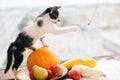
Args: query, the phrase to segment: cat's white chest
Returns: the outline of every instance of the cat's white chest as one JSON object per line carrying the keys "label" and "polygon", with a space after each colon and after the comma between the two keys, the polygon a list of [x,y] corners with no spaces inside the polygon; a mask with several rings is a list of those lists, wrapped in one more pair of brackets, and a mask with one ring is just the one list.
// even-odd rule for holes
{"label": "cat's white chest", "polygon": [[38,28],[40,27],[34,26],[29,26],[25,28],[24,29],[24,30],[27,34],[28,35],[34,39],[36,42],[36,40],[41,38],[42,37],[44,33],[43,33],[42,29]]}
{"label": "cat's white chest", "polygon": [[[24,28],[23,31],[25,31],[27,34],[28,35],[34,39],[34,43],[37,39],[40,39],[42,37],[44,37],[42,36],[48,33],[52,33],[50,32],[54,30],[54,28],[53,24],[52,24],[48,22],[46,22],[44,21],[43,25],[41,27],[36,25],[36,23],[34,23],[31,25]],[[45,24],[46,23],[48,24]]]}

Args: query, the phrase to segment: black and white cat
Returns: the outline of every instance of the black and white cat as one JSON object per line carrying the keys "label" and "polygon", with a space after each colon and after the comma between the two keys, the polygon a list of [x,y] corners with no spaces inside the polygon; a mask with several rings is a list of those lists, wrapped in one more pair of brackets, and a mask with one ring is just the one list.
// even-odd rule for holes
{"label": "black and white cat", "polygon": [[[43,46],[48,46],[48,44],[46,44],[44,35],[47,34],[62,34],[70,32],[74,32],[79,30],[79,27],[75,26],[70,27],[66,28],[57,28],[56,25],[59,21],[60,22],[59,14],[58,9],[61,7],[57,6],[53,6],[55,7],[50,7],[46,9],[43,13],[37,16],[33,22],[33,23],[25,27],[21,33],[19,33],[19,34],[15,41],[11,43],[8,49],[7,54],[7,63],[6,68],[4,72],[4,73],[8,73],[6,72],[10,69],[11,65],[12,65],[12,69],[13,71],[17,71],[17,70],[21,64],[23,60],[23,56],[24,56],[23,52],[27,49],[31,48],[33,45],[33,43],[34,45],[39,38],[41,42],[42,42]],[[14,57],[14,61],[13,59]],[[12,64],[13,63],[13,66]]]}

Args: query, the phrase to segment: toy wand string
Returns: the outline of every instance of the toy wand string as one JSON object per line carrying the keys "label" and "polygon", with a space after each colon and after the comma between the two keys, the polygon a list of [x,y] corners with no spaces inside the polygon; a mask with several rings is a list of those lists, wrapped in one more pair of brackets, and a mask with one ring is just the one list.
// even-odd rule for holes
{"label": "toy wand string", "polygon": [[95,10],[93,13],[93,14],[87,24],[89,26],[91,23],[96,14],[97,11],[100,5],[99,0],[97,0],[97,2]]}

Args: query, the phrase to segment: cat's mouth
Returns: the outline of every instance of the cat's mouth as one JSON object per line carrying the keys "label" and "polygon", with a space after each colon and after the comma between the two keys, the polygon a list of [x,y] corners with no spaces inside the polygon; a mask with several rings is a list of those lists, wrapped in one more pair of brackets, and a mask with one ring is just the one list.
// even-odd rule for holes
{"label": "cat's mouth", "polygon": [[57,22],[52,21],[52,23],[57,24]]}
{"label": "cat's mouth", "polygon": [[56,19],[58,20],[53,20],[52,23],[56,24],[61,21],[59,20],[61,19]]}

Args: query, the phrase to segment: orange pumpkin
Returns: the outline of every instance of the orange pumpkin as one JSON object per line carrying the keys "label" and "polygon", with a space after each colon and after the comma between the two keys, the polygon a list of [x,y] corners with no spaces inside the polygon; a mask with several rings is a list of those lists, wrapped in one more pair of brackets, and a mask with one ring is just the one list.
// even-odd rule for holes
{"label": "orange pumpkin", "polygon": [[41,48],[36,50],[28,56],[27,63],[27,67],[29,71],[32,71],[32,67],[35,65],[48,69],[50,69],[55,66],[61,63],[60,62],[60,61],[58,56],[48,47],[43,47]]}

